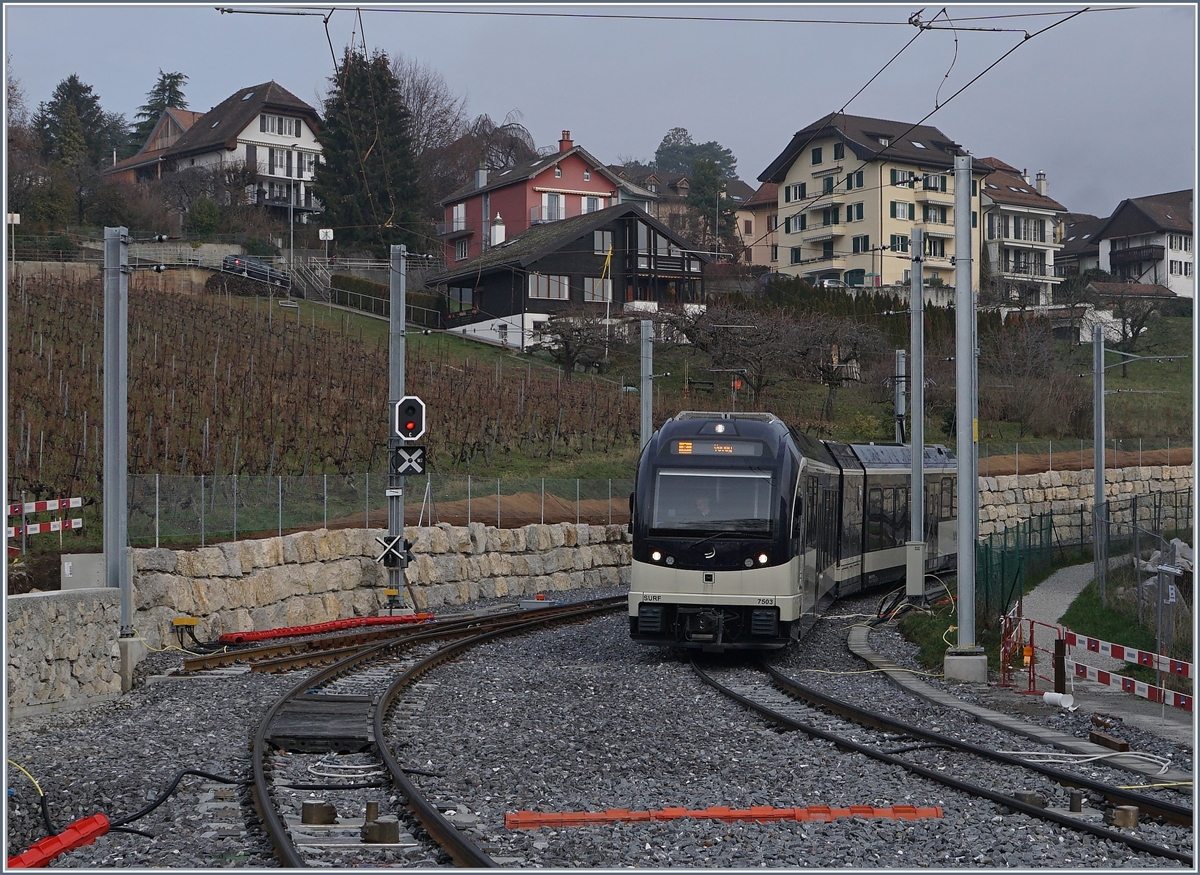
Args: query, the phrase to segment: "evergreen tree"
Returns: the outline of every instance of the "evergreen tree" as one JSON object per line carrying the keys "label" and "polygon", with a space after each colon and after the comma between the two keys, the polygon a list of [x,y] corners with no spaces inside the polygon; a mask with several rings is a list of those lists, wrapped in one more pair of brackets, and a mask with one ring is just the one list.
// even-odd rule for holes
{"label": "evergreen tree", "polygon": [[128,129],[123,114],[105,112],[91,86],[82,82],[77,74],[72,74],[57,85],[49,101],[40,104],[32,125],[40,143],[41,156],[47,161],[52,160],[60,152],[59,141],[68,104],[72,109],[81,127],[86,149],[87,162],[94,167],[111,164],[114,148],[120,157],[129,153]]}
{"label": "evergreen tree", "polygon": [[164,112],[168,108],[187,109],[188,105],[183,92],[183,85],[187,83],[189,77],[179,72],[165,73],[159,68],[159,77],[155,85],[147,95],[147,103],[139,107],[134,117],[135,123],[131,139],[138,148],[144,145]]}
{"label": "evergreen tree", "polygon": [[425,236],[417,232],[426,224],[421,217],[421,195],[409,129],[411,120],[402,98],[400,84],[385,53],[378,51],[371,56],[348,47],[331,82],[331,90],[324,103],[325,123],[317,138],[322,148],[322,160],[316,168],[313,190],[326,209],[321,223],[337,229],[337,239],[346,245],[366,247],[381,257],[387,257],[390,245],[404,244],[413,250],[425,250]]}
{"label": "evergreen tree", "polygon": [[692,214],[690,226],[694,229],[693,239],[711,247],[720,238],[731,241],[734,236],[734,203],[731,198],[720,196],[725,187],[717,165],[711,159],[702,157],[695,162],[690,179],[690,186],[687,199],[689,210]]}
{"label": "evergreen tree", "polygon": [[655,167],[661,171],[691,174],[695,172],[695,164],[700,159],[708,159],[715,164],[721,177],[727,179],[736,178],[737,159],[729,149],[714,141],[699,144],[694,143],[689,132],[684,128],[676,127],[667,132],[655,153]]}

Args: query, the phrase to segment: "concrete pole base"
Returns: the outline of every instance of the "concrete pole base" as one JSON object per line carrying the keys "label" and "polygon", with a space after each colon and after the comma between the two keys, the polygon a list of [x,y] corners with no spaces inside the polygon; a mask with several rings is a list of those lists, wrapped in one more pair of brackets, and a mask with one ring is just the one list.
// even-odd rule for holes
{"label": "concrete pole base", "polygon": [[951,681],[986,684],[988,680],[986,655],[980,648],[948,650],[944,658],[944,680]]}
{"label": "concrete pole base", "polygon": [[133,637],[123,637],[118,639],[118,644],[120,660],[120,676],[122,693],[129,693],[133,688],[133,675],[135,666],[148,655],[148,647],[141,639]]}

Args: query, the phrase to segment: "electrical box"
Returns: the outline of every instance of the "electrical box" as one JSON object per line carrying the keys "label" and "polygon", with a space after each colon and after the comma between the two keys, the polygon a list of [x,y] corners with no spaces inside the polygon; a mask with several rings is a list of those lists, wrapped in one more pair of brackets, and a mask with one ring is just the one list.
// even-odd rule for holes
{"label": "electrical box", "polygon": [[63,590],[102,587],[106,585],[105,555],[101,553],[89,554],[60,554],[60,588]]}

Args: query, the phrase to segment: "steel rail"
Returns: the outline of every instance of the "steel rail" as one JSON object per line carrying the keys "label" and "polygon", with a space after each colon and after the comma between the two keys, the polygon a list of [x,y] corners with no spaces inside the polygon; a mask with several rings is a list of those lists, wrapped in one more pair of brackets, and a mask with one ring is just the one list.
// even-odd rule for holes
{"label": "steel rail", "polygon": [[[405,636],[366,647],[305,678],[290,688],[267,710],[256,731],[252,743],[252,797],[264,828],[274,847],[276,855],[284,868],[305,868],[307,864],[292,841],[285,821],[271,801],[266,765],[268,744],[267,736],[272,723],[283,707],[296,697],[392,650],[455,634],[466,634],[457,622],[453,628],[423,629],[421,634]],[[556,619],[564,622],[581,612],[578,604],[513,612],[484,620],[463,620],[464,624],[474,624],[477,628],[499,622],[505,622],[514,626],[514,631],[526,630]],[[627,596],[618,596],[585,603],[592,613],[614,611],[627,604]],[[437,821],[458,832],[433,808],[435,828],[429,834],[436,837]],[[377,734],[374,744],[386,761],[392,758]],[[477,636],[484,639],[505,633],[504,627]],[[384,709],[376,706],[376,713]],[[428,831],[430,826],[422,821]]]}
{"label": "steel rail", "polygon": [[294,640],[232,649],[183,659],[183,668],[188,671],[200,671],[219,667],[284,659],[297,655],[341,648],[345,649],[366,646],[382,641],[394,642],[415,635],[427,633],[430,629],[451,630],[475,628],[482,624],[517,616],[526,616],[532,611],[541,612],[562,609],[561,605],[549,605],[543,608],[500,611],[474,616],[457,615],[452,619],[436,620],[419,624],[336,633],[319,633],[314,635],[296,636]]}
{"label": "steel rail", "polygon": [[1102,796],[1115,805],[1136,805],[1141,812],[1177,825],[1188,825],[1193,823],[1194,814],[1192,808],[1162,800],[1039,763],[1030,762],[1013,755],[1000,752],[929,730],[834,699],[783,674],[771,666],[763,663],[763,668],[784,692],[860,724],[912,736],[960,750],[1007,765],[1031,770],[1052,779],[1063,786],[1089,790]]}
{"label": "steel rail", "polygon": [[693,657],[691,664],[694,671],[702,681],[747,708],[783,726],[802,731],[811,736],[828,742],[840,748],[853,751],[885,763],[896,766],[967,794],[986,799],[1004,807],[1106,840],[1123,844],[1134,850],[1192,865],[1192,855],[1148,842],[1047,809],[1043,809],[1010,796],[956,779],[939,772],[792,718],[730,689],[701,669]]}
{"label": "steel rail", "polygon": [[433,803],[429,802],[409,779],[387,745],[379,742],[384,736],[383,722],[395,698],[407,687],[428,671],[464,651],[497,638],[522,633],[552,623],[562,623],[620,609],[628,601],[624,598],[612,604],[592,605],[553,616],[540,616],[530,620],[490,631],[445,646],[408,669],[387,688],[374,711],[373,731],[378,751],[396,786],[402,793],[414,815],[440,846],[447,851],[456,865],[466,868],[491,868],[499,866],[495,861],[461,833],[456,826],[446,819]]}

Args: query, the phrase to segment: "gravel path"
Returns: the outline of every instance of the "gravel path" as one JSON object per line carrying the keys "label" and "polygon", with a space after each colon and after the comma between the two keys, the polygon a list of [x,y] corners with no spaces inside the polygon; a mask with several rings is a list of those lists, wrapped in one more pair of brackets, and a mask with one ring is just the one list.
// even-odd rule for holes
{"label": "gravel path", "polygon": [[[768,726],[700,684],[679,654],[631,643],[624,613],[596,621],[490,645],[432,673],[405,725],[408,741],[396,751],[404,766],[442,773],[443,778],[421,779],[483,842],[493,856],[509,867],[953,867],[1164,867],[1172,863],[1089,838],[911,778],[908,774]],[[113,703],[27,722],[10,730],[8,755],[42,783],[57,827],[100,810],[115,818],[133,813],[164,790],[180,768],[192,767],[244,780],[249,772],[249,734],[268,703],[295,679],[247,674],[217,679],[146,684]],[[50,864],[54,867],[269,867],[275,864],[240,792],[242,818],[231,821],[214,799],[219,784],[188,776],[169,800],[133,825],[155,837],[113,833]],[[1027,746],[954,712],[931,713],[929,705],[899,691],[844,651],[845,629],[875,607],[873,598],[840,605],[802,644],[774,657],[779,667],[838,696],[872,702],[873,707],[1002,749]],[[943,805],[943,819],[910,822],[854,819],[823,823],[746,824],[699,821],[509,831],[503,815],[519,810],[588,811],[616,808],[852,805]],[[45,835],[32,785],[19,771],[9,767],[8,840],[11,854]],[[902,664],[913,665],[912,648],[887,629],[872,632],[871,644]],[[1191,769],[1191,754],[1151,736],[1132,735],[1134,747],[1172,756],[1174,766]],[[1086,732],[1086,715],[1051,712],[1042,718],[1062,729]],[[1142,825],[1141,838],[1179,843],[1180,829]],[[144,669],[156,672],[178,662],[177,654],[153,654]],[[1029,782],[1064,807],[1065,789]]]}

